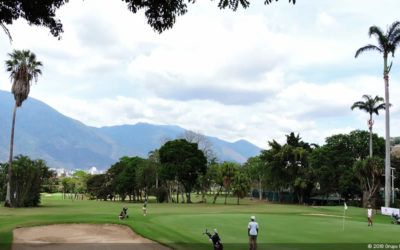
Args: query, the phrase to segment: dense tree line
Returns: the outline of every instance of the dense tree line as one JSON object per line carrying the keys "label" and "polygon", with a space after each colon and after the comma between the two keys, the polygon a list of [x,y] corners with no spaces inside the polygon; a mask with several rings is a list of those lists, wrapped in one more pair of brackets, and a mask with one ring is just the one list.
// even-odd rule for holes
{"label": "dense tree line", "polygon": [[[19,155],[13,158],[13,170],[11,178],[12,182],[11,189],[11,199],[15,207],[20,207],[37,206],[40,202],[40,194],[42,190],[42,185],[46,184],[49,180],[55,176],[55,172],[49,169],[45,162],[40,159],[36,160],[32,160],[27,156]],[[6,197],[7,183],[8,163],[0,163],[0,200],[5,200]]]}
{"label": "dense tree line", "polygon": [[[245,168],[234,162],[229,162],[217,163],[213,157],[210,161],[205,155],[210,151],[210,147],[204,147],[204,151],[199,149],[197,143],[190,142],[185,139],[177,139],[165,143],[160,149],[150,152],[147,160],[139,157],[123,157],[109,168],[105,174],[88,176],[86,184],[87,192],[93,198],[105,200],[124,200],[127,198],[131,201],[141,201],[148,198],[149,194],[157,197],[158,202],[192,203],[191,195],[194,191],[202,195],[202,202],[206,202],[206,193],[212,189],[217,190],[214,194],[214,204],[223,189],[225,192],[225,203],[230,194],[234,195],[239,199],[249,195],[250,189],[250,182]],[[214,154],[208,153],[209,157]]]}
{"label": "dense tree line", "polygon": [[[90,176],[87,181],[87,191],[90,195],[99,199],[118,199],[125,200],[128,196],[130,201],[147,199],[148,195],[156,195],[158,202],[191,202],[191,194],[195,192],[202,195],[201,201],[206,203],[206,194],[211,195],[213,204],[222,195],[225,205],[229,196],[236,196],[238,205],[241,198],[250,196],[251,189],[258,189],[258,198],[263,199],[263,191],[268,190],[279,194],[279,203],[284,201],[283,193],[288,191],[291,195],[289,202],[296,203],[313,203],[312,196],[327,197],[334,195],[345,201],[353,200],[361,205],[374,204],[382,198],[380,191],[383,182],[385,145],[385,139],[373,134],[373,157],[369,156],[370,133],[366,131],[355,130],[347,134],[339,134],[328,137],[323,146],[304,142],[298,134],[291,133],[286,136],[286,144],[281,144],[274,140],[269,142],[270,149],[261,151],[260,155],[249,158],[247,162],[242,165],[234,162],[218,162],[215,158],[207,159],[204,152],[198,148],[198,144],[189,142],[185,138],[166,142],[160,149],[151,152],[148,159],[144,159],[137,157],[123,157],[108,170],[105,174]],[[400,171],[400,158],[393,156],[392,166]]]}
{"label": "dense tree line", "polygon": [[[207,159],[204,152],[200,150],[197,143],[190,142],[185,139],[179,139],[166,142],[161,148],[150,152],[147,159],[136,157],[122,157],[103,174],[91,175],[83,171],[77,171],[70,178],[64,175],[55,179],[55,173],[50,171],[43,160],[32,160],[28,157],[20,155],[14,158],[13,164],[11,196],[16,206],[36,206],[40,201],[40,192],[51,192],[62,191],[64,198],[77,199],[89,198],[104,200],[128,200],[132,202],[146,200],[151,195],[156,196],[158,202],[192,203],[191,194],[196,193],[201,195],[201,201],[206,202],[207,194],[213,203],[221,196],[227,204],[228,197],[236,197],[238,205],[241,198],[249,197],[251,189],[258,189],[258,199],[263,199],[263,191],[268,190],[279,194],[279,202],[284,202],[282,192],[289,192],[293,195],[285,202],[298,203],[312,203],[312,196],[328,197],[334,194],[347,201],[351,200],[362,201],[361,205],[381,203],[383,182],[385,146],[385,140],[373,133],[373,157],[369,157],[369,132],[356,130],[346,134],[339,134],[328,137],[323,146],[308,143],[303,141],[300,136],[293,133],[286,135],[286,144],[281,144],[274,140],[269,142],[270,148],[260,152],[260,155],[250,158],[243,165],[233,162],[218,162],[215,158]],[[8,163],[1,163],[0,168],[0,199],[5,200]],[[400,158],[392,155],[392,165],[398,173],[400,169]],[[396,178],[395,186],[400,183]]]}

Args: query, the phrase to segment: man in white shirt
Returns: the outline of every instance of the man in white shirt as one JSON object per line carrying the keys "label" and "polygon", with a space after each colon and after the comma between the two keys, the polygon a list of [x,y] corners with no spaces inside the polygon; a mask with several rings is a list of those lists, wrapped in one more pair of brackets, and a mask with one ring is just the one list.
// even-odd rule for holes
{"label": "man in white shirt", "polygon": [[251,220],[248,225],[249,244],[249,249],[252,250],[256,250],[257,248],[257,239],[259,227],[257,222],[255,222],[255,216],[251,216]]}

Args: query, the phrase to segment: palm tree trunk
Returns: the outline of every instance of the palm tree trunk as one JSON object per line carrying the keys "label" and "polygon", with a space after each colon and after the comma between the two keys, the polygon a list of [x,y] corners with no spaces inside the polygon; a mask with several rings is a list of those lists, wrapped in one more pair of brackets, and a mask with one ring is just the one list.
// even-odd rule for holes
{"label": "palm tree trunk", "polygon": [[386,129],[385,137],[386,141],[385,154],[385,206],[388,207],[390,206],[391,181],[390,170],[390,123],[389,102],[389,74],[387,66],[387,55],[384,55],[384,73],[385,95],[385,115],[386,121],[385,125]]}
{"label": "palm tree trunk", "polygon": [[10,149],[9,161],[8,172],[7,192],[6,195],[6,201],[5,203],[11,207],[12,207],[11,196],[11,183],[12,167],[13,151],[14,135],[15,121],[17,106],[17,105],[15,102],[14,108],[13,115],[11,132]]}
{"label": "palm tree trunk", "polygon": [[370,143],[369,148],[369,156],[372,157],[373,155],[373,151],[372,136],[372,114],[370,114],[370,121],[369,128],[370,132],[369,145]]}

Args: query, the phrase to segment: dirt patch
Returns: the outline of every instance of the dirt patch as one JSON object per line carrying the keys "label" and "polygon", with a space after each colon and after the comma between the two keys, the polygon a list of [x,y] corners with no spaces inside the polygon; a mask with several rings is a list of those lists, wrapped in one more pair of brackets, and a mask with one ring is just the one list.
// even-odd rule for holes
{"label": "dirt patch", "polygon": [[127,226],[111,224],[58,224],[54,225],[14,229],[13,234],[13,250],[50,249],[58,250],[75,249],[144,249],[165,250],[170,249],[162,245],[142,237],[134,232]]}
{"label": "dirt patch", "polygon": [[346,216],[334,215],[327,214],[317,213],[311,213],[309,214],[303,214],[303,215],[318,216],[324,216],[331,217],[344,218],[342,217],[347,218],[351,218],[350,216]]}

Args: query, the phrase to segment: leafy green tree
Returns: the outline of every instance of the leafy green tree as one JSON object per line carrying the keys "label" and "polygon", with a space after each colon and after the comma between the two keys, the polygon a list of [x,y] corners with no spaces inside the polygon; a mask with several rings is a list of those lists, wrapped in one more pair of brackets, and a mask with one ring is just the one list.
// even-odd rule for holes
{"label": "leafy green tree", "polygon": [[129,157],[125,156],[121,158],[120,157],[120,161],[113,165],[107,172],[109,178],[109,182],[111,187],[113,191],[119,195],[122,200],[125,200],[126,195],[128,195],[130,200],[136,196],[138,200],[142,198],[140,190],[139,181],[140,181],[137,176],[139,170],[143,164],[146,164],[146,160],[142,158],[138,157]]}
{"label": "leafy green tree", "polygon": [[391,157],[391,167],[394,168],[394,177],[395,175],[394,183],[394,187],[399,187],[400,185],[400,157],[396,156],[392,154]]}
{"label": "leafy green tree", "polygon": [[[313,186],[313,171],[309,167],[308,159],[309,155],[312,150],[311,146],[307,143],[301,140],[300,135],[295,135],[293,132],[286,136],[287,141],[286,144],[282,145],[275,141],[269,142],[270,148],[271,149],[262,151],[260,158],[267,163],[268,181],[272,188],[281,192],[285,190],[292,190],[297,194],[299,202],[302,202],[305,196],[309,196]],[[281,200],[284,195],[280,195]]]}
{"label": "leafy green tree", "polygon": [[155,170],[155,188],[158,189],[159,181],[158,173],[160,166],[160,160],[158,148],[157,150],[151,151],[149,153],[148,158],[149,162]]}
{"label": "leafy green tree", "polygon": [[10,78],[12,82],[12,92],[14,96],[15,102],[12,123],[11,135],[10,148],[9,160],[8,177],[8,182],[6,200],[6,206],[13,206],[11,199],[11,189],[10,191],[11,183],[12,169],[13,153],[14,133],[16,112],[17,108],[21,106],[24,100],[26,100],[29,94],[32,81],[34,78],[37,82],[38,77],[41,73],[41,69],[42,63],[36,59],[36,55],[28,50],[14,50],[13,52],[8,54],[11,60],[6,60],[6,71],[10,73]]}
{"label": "leafy green tree", "polygon": [[385,103],[383,103],[384,99],[382,97],[376,96],[373,99],[371,96],[367,95],[363,95],[364,100],[365,98],[365,102],[363,101],[358,101],[354,103],[351,107],[352,110],[356,108],[357,108],[366,112],[370,114],[370,119],[368,120],[368,124],[370,133],[369,150],[369,156],[371,157],[373,156],[372,137],[372,131],[374,122],[372,118],[373,114],[379,115],[379,110],[385,109]]}
{"label": "leafy green tree", "polygon": [[227,198],[230,194],[231,185],[233,178],[238,171],[240,165],[234,162],[222,162],[219,168],[221,178],[222,176],[223,184],[224,188],[225,186],[225,191],[226,191],[224,204],[227,204]]}
{"label": "leafy green tree", "polygon": [[259,192],[259,200],[262,200],[263,186],[265,179],[266,175],[268,172],[267,168],[268,168],[267,162],[263,161],[260,157],[261,156],[256,156],[254,157],[250,157],[244,165],[247,170],[252,181],[257,183],[257,187]]}
{"label": "leafy green tree", "polygon": [[7,24],[9,25],[18,19],[21,18],[25,19],[30,25],[36,25],[43,26],[49,28],[52,35],[60,38],[60,34],[63,30],[61,22],[55,18],[55,11],[67,2],[69,0],[45,0],[37,1],[15,0],[7,0],[1,2],[0,7],[0,25],[11,41],[13,40],[9,31],[5,25]]}
{"label": "leafy green tree", "polygon": [[251,187],[250,181],[247,175],[244,173],[238,171],[235,175],[232,180],[232,184],[233,194],[237,196],[237,205],[239,205],[239,200],[240,198],[244,198],[250,191],[250,185]]}
{"label": "leafy green tree", "polygon": [[376,156],[374,157],[369,157],[364,160],[356,161],[354,165],[354,171],[356,175],[359,179],[361,183],[363,190],[363,207],[367,207],[368,204],[374,204],[374,200],[375,196],[379,190],[380,185],[381,181],[381,177],[384,172],[384,160],[381,158]]}
{"label": "leafy green tree", "polygon": [[0,202],[5,200],[6,196],[7,186],[7,163],[0,163]]}
{"label": "leafy green tree", "polygon": [[[69,1],[67,0],[43,0],[39,1],[15,0],[7,0],[0,3],[0,25],[11,40],[11,35],[5,25],[6,24],[11,24],[19,18],[23,18],[27,20],[30,25],[36,25],[48,27],[53,36],[60,38],[60,34],[63,30],[60,20],[55,19],[55,11]],[[143,0],[122,0],[127,4],[128,8],[131,12],[136,13],[140,10],[143,9],[149,25],[155,30],[160,33],[165,30],[172,28],[178,16],[181,16],[187,13],[187,6],[186,2],[195,4],[196,0],[159,0],[155,1]],[[219,0],[218,7],[222,9],[229,8],[236,11],[240,4],[243,8],[247,8],[250,4],[250,2],[246,0]],[[273,0],[265,0],[264,4],[270,4]],[[288,0],[294,4],[295,4],[296,0]]]}
{"label": "leafy green tree", "polygon": [[[125,178],[121,178],[121,174],[126,166],[128,161],[129,161],[129,157],[125,156],[121,157],[119,161],[114,164],[108,169],[106,173],[107,177],[107,184],[110,188],[113,195],[111,196],[116,196],[114,195],[119,194],[124,199],[127,194],[127,190],[125,185],[124,184]],[[134,179],[134,174],[133,177]]]}
{"label": "leafy green tree", "polygon": [[90,175],[86,173],[86,172],[82,170],[79,170],[74,173],[73,173],[72,177],[74,184],[74,188],[73,193],[74,191],[75,195],[74,199],[77,199],[79,193],[82,197],[83,200],[83,196],[87,191],[87,181]]}
{"label": "leafy green tree", "polygon": [[211,160],[213,161],[207,163],[207,169],[205,173],[200,173],[197,182],[198,186],[198,190],[200,190],[202,197],[201,203],[206,203],[206,193],[212,186],[214,182],[215,176],[217,173],[218,168],[218,164],[215,160]]}
{"label": "leafy green tree", "polygon": [[[14,207],[21,207],[36,206],[40,203],[40,199],[41,185],[49,178],[55,174],[51,169],[50,171],[44,160],[32,160],[27,156],[19,155],[14,158],[13,163],[14,169],[12,173],[11,182],[12,183],[11,190],[13,190],[11,197],[11,201]],[[7,168],[8,168],[8,164],[1,164],[2,168],[1,172],[5,173]]]}
{"label": "leafy green tree", "polygon": [[385,137],[386,142],[385,161],[385,206],[388,207],[390,206],[391,180],[390,165],[390,130],[389,93],[389,73],[391,69],[392,63],[388,66],[388,55],[391,54],[393,58],[395,51],[400,41],[400,22],[396,21],[389,27],[385,34],[379,27],[375,26],[371,26],[369,29],[369,34],[370,38],[373,34],[377,39],[379,45],[374,45],[370,44],[360,48],[356,52],[355,57],[357,58],[360,54],[366,51],[373,50],[377,51],[383,55],[384,65],[383,74],[384,78],[385,94],[385,110],[386,112],[385,117],[386,122],[385,126],[386,130]]}
{"label": "leafy green tree", "polygon": [[[358,196],[362,197],[362,191],[360,188],[360,179],[355,177],[353,166],[357,160],[363,160],[367,158],[369,154],[368,146],[369,140],[369,131],[354,130],[348,134],[340,134],[331,136],[326,139],[326,144],[319,148],[314,149],[309,157],[310,165],[315,173],[316,182],[319,184],[319,188],[318,193],[328,196],[329,194],[338,193],[342,195],[345,199],[349,199]],[[383,157],[384,153],[385,143],[384,139],[379,137],[375,134],[373,134],[373,145],[374,151],[377,156]]]}
{"label": "leafy green tree", "polygon": [[87,187],[87,192],[92,196],[96,197],[96,199],[102,199],[106,202],[107,198],[111,192],[106,183],[107,183],[107,178],[106,174],[99,174],[97,175],[93,175],[88,178],[86,183]]}
{"label": "leafy green tree", "polygon": [[198,177],[200,173],[205,173],[206,169],[206,164],[207,160],[202,151],[198,149],[198,145],[195,143],[191,143],[183,139],[177,139],[179,140],[169,141],[166,143],[159,149],[160,161],[162,165],[161,168],[165,170],[166,174],[171,178],[171,176],[175,175],[177,179],[183,186],[185,190],[187,198],[187,202],[191,204],[190,194],[193,188]]}
{"label": "leafy green tree", "polygon": [[144,191],[145,195],[145,199],[147,200],[152,187],[154,187],[156,179],[156,166],[149,160],[145,160],[141,161],[137,168],[136,173],[136,182],[138,186],[138,188]]}
{"label": "leafy green tree", "polygon": [[221,171],[220,170],[221,163],[217,163],[209,166],[207,171],[210,175],[212,179],[214,186],[214,188],[217,188],[217,192],[214,196],[213,200],[213,204],[215,204],[217,199],[219,196],[221,192],[224,185],[224,178]]}

